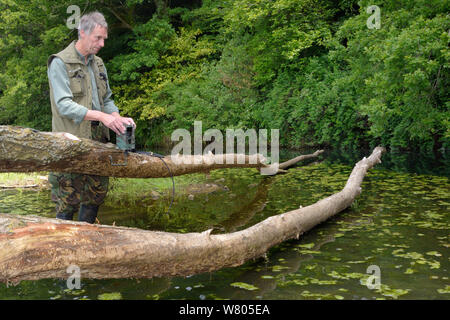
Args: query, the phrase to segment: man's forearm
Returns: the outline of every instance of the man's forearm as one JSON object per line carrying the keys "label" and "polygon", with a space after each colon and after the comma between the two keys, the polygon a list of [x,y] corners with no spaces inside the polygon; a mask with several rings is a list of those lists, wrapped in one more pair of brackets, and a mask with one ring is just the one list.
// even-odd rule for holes
{"label": "man's forearm", "polygon": [[[83,120],[94,121],[103,121],[108,114],[105,113],[100,111],[94,110],[88,110]],[[121,117],[119,113],[117,112],[113,112],[109,115],[116,117]]]}
{"label": "man's forearm", "polygon": [[105,116],[106,114],[100,111],[94,110],[88,110],[83,120],[95,121],[99,121],[103,122],[105,120]]}

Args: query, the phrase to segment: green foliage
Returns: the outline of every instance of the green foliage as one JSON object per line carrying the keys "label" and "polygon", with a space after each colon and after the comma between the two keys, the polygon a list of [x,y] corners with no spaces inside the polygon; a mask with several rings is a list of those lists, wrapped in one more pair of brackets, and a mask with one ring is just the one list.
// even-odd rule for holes
{"label": "green foliage", "polygon": [[[55,25],[56,16],[49,11],[51,1],[11,1],[7,0],[0,4],[0,54],[0,63],[4,66],[0,74],[0,123],[14,123],[46,130],[51,129],[51,119],[50,104],[48,96],[48,81],[46,75],[46,65],[47,57],[58,48],[57,44],[67,40],[69,32],[65,25]],[[55,6],[53,13],[61,13],[61,7]]]}
{"label": "green foliage", "polygon": [[334,67],[327,56],[308,58],[308,63],[300,74],[284,73],[277,78],[263,108],[265,123],[279,128],[283,132],[289,132],[283,136],[283,144],[295,147],[300,141],[300,145],[315,145],[320,144],[327,145],[339,143],[343,146],[357,147],[362,144],[366,135],[364,134],[365,118],[358,112],[355,97],[357,90],[355,83],[345,77],[346,73]]}
{"label": "green foliage", "polygon": [[137,26],[133,29],[133,35],[128,43],[131,48],[131,53],[121,54],[114,57],[111,62],[112,71],[111,79],[115,81],[122,81],[135,80],[140,77],[142,73],[150,70],[154,67],[158,65],[162,54],[167,50],[170,43],[175,34],[173,29],[167,20],[160,19],[155,16],[145,23]]}
{"label": "green foliage", "polygon": [[278,72],[286,68],[297,67],[298,61],[311,51],[320,52],[320,48],[331,36],[329,21],[333,12],[329,9],[326,1],[302,0],[284,0],[268,1],[238,0],[233,2],[232,7],[225,16],[226,32],[236,37],[243,35],[251,35],[246,45],[253,59],[254,71],[256,72],[255,79],[261,85],[268,84],[275,79]]}
{"label": "green foliage", "polygon": [[[348,19],[337,32],[330,55],[334,61],[345,61],[345,69],[349,71],[347,78],[359,84],[355,99],[359,111],[368,117],[370,129],[369,134],[373,137],[380,138],[383,144],[401,147],[419,146],[424,149],[443,144],[448,147],[448,136],[449,128],[446,122],[449,117],[448,104],[448,65],[449,55],[448,48],[450,23],[444,13],[439,13],[443,8],[441,1],[420,1],[411,6],[410,2],[394,3],[386,0],[384,4],[387,9],[381,8],[382,27],[378,30],[361,27],[367,16],[362,13],[358,16]],[[340,45],[345,41],[347,46]]]}
{"label": "green foliage", "polygon": [[396,147],[417,147],[425,150],[443,145],[448,147],[449,128],[448,93],[448,37],[449,21],[442,12],[446,11],[440,1],[418,3],[385,1],[381,5],[381,29],[368,29],[365,22],[369,16],[364,10],[371,4],[361,2],[360,14],[347,20],[340,26],[335,35],[327,44],[328,52],[324,55],[303,59],[304,67],[297,73],[284,71],[275,80],[264,106],[265,125],[273,125],[288,133],[283,135],[283,143],[292,146],[307,144],[327,144],[358,147],[369,141],[373,145],[379,143]]}
{"label": "green foliage", "polygon": [[[111,62],[120,72],[116,78],[118,85],[113,88],[118,97],[115,101],[121,110],[139,121],[139,130],[137,134],[142,144],[156,144],[163,138],[163,128],[159,126],[163,117],[167,114],[167,110],[172,102],[170,95],[179,88],[196,78],[200,72],[202,63],[206,62],[209,56],[213,54],[215,50],[209,40],[201,38],[201,30],[181,27],[177,33],[167,21],[154,18],[147,25],[159,25],[159,32],[153,33],[152,41],[140,47],[134,47],[134,51],[128,55],[115,57]],[[122,81],[134,76],[139,78],[130,84]],[[141,38],[137,43],[147,43]],[[138,61],[148,61],[144,66]],[[180,95],[177,91],[174,95]],[[157,64],[151,68],[152,64]],[[155,131],[159,133],[155,136]],[[145,134],[150,131],[149,135]]]}
{"label": "green foliage", "polygon": [[[382,144],[396,148],[429,150],[449,147],[450,132],[448,88],[449,70],[449,38],[448,1],[432,0],[382,0],[375,2],[367,0],[274,0],[188,1],[184,2],[154,1],[99,1],[1,0],[0,5],[0,62],[3,67],[0,73],[0,123],[21,125],[50,130],[51,117],[46,68],[47,56],[64,48],[77,34],[66,27],[67,7],[74,4],[87,11],[98,9],[105,14],[109,25],[109,39],[101,54],[107,66],[115,101],[123,114],[133,117],[138,123],[137,138],[140,145],[165,144],[175,128],[192,129],[194,121],[203,120],[203,129],[251,128],[280,129],[280,141],[283,146],[297,147],[319,145],[359,148]],[[375,3],[380,9],[381,29],[368,29],[366,22],[371,14],[365,10]]]}
{"label": "green foliage", "polygon": [[201,73],[191,81],[169,88],[168,92],[170,102],[169,115],[172,119],[170,130],[180,127],[185,128],[191,128],[195,120],[200,120],[204,130],[211,128],[222,130],[229,128],[255,128],[256,124],[254,117],[254,106],[257,101],[257,93],[253,87],[253,74],[251,68],[251,61],[243,46],[232,40],[223,50],[221,60],[202,69]]}

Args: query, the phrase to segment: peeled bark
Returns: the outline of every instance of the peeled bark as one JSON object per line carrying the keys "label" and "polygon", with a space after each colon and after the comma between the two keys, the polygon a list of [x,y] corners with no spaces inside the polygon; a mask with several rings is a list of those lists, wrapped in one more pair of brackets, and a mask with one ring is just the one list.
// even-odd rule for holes
{"label": "peeled bark", "polygon": [[347,208],[361,192],[361,185],[366,172],[379,162],[384,148],[376,147],[370,157],[363,159],[356,164],[344,188],[339,192],[309,206],[270,217],[259,223],[244,230],[226,234],[211,234],[211,229],[201,233],[191,233],[183,234],[149,231],[132,228],[107,226],[29,216],[18,216],[7,214],[0,214],[0,281],[15,283],[22,280],[33,280],[45,278],[68,278],[66,271],[69,265],[77,265],[80,269],[82,278],[145,278],[169,276],[185,276],[240,265],[248,260],[260,257],[266,253],[269,248],[289,239],[296,238],[320,223]]}
{"label": "peeled bark", "polygon": [[[150,178],[175,176],[224,168],[270,168],[264,163],[265,159],[261,154],[249,155],[238,154],[165,156],[162,162],[159,158],[143,154],[133,153],[126,154],[111,143],[106,144],[87,139],[79,138],[67,133],[62,133],[43,132],[28,128],[5,126],[0,126],[0,172],[29,172],[44,171],[80,173],[104,176],[118,177]],[[294,160],[289,160],[289,166],[306,158],[318,156],[324,150],[319,150],[311,155],[305,155],[298,157]],[[279,165],[280,170],[273,170],[273,173],[282,172],[285,167],[285,162]]]}

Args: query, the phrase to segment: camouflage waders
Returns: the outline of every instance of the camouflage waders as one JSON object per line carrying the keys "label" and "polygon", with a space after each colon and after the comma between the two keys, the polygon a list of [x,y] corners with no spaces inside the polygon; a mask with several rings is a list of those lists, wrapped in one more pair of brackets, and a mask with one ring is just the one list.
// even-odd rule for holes
{"label": "camouflage waders", "polygon": [[[68,220],[72,220],[75,213],[79,211],[81,203],[81,209],[79,215],[79,220],[93,223],[97,215],[98,208],[103,202],[107,194],[108,188],[109,177],[72,173],[57,173],[49,172],[49,181],[51,185],[51,200],[56,203],[56,218]],[[102,125],[97,122],[92,122],[92,139],[97,141],[106,142],[106,138],[102,134]]]}

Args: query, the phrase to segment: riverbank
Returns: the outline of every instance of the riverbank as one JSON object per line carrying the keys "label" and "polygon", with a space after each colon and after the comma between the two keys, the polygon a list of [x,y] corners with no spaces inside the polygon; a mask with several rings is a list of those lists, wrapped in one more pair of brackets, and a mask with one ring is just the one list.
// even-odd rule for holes
{"label": "riverbank", "polygon": [[27,188],[42,189],[46,189],[50,187],[48,180],[48,176],[47,178],[48,173],[44,172],[22,173],[13,173],[15,172],[9,173],[0,173],[0,189],[23,189]]}
{"label": "riverbank", "polygon": [[[156,200],[160,198],[169,196],[173,188],[173,182],[175,183],[176,193],[186,195],[189,199],[193,199],[195,195],[213,192],[220,189],[225,189],[228,187],[206,181],[209,176],[202,173],[174,177],[174,181],[170,178],[155,178],[151,179],[129,178],[117,178],[111,177],[109,187],[108,195],[105,204],[112,206],[134,205],[141,204]],[[0,173],[0,190],[23,189],[32,189],[38,191],[43,191],[50,190],[51,186],[48,180],[48,172],[37,172],[35,173]]]}

